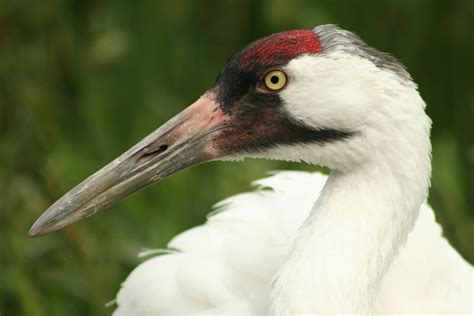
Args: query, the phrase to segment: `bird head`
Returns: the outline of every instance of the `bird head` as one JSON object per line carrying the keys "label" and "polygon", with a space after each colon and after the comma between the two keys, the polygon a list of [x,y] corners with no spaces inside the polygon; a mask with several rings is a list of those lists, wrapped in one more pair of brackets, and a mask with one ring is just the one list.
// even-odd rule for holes
{"label": "bird head", "polygon": [[[408,98],[419,98],[416,88],[407,72],[395,59],[368,46],[354,34],[327,24],[311,30],[297,30],[274,34],[254,42],[228,59],[212,87],[190,106],[103,168],[78,185],[48,208],[33,225],[28,234],[33,236],[55,231],[103,210],[137,190],[189,167],[211,160],[237,160],[245,157],[300,161],[327,166],[334,169],[345,170],[370,159],[373,150],[383,147],[387,134],[383,128],[396,129],[397,122],[404,120],[404,115],[394,115],[400,120],[392,119],[393,99]],[[397,108],[397,113],[414,111],[408,105],[406,109]],[[418,106],[424,114],[423,103],[420,97]]]}

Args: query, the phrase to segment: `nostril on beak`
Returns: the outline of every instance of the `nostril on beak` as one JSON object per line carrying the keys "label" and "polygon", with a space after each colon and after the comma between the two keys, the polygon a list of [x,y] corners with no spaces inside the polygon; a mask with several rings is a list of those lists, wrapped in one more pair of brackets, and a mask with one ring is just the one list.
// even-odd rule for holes
{"label": "nostril on beak", "polygon": [[168,149],[168,145],[164,144],[163,144],[154,149],[150,150],[149,148],[146,148],[143,150],[144,152],[145,153],[138,158],[138,162],[142,163],[146,162],[159,155],[166,151]]}

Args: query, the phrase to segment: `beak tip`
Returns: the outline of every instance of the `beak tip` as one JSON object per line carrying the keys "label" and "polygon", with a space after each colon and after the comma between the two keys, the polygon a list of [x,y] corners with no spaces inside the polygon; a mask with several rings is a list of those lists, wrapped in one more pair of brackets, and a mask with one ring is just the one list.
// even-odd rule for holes
{"label": "beak tip", "polygon": [[36,237],[45,234],[46,232],[44,225],[40,222],[41,216],[31,227],[28,232],[28,235],[31,237]]}
{"label": "beak tip", "polygon": [[29,229],[28,234],[31,237],[35,237],[40,235],[41,234],[41,230],[40,230],[34,225]]}
{"label": "beak tip", "polygon": [[46,234],[55,230],[57,230],[53,228],[55,227],[50,220],[49,213],[45,212],[34,222],[30,229],[29,228],[28,235],[31,237],[35,237],[40,236]]}

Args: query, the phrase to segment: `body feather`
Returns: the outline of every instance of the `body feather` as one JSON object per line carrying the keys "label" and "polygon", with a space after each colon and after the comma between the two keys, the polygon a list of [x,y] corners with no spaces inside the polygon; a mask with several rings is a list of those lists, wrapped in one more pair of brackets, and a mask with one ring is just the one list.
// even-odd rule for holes
{"label": "body feather", "polygon": [[[270,299],[270,285],[290,250],[299,228],[308,215],[326,181],[327,177],[319,173],[293,172],[279,172],[278,174],[253,182],[258,187],[256,191],[237,195],[218,203],[205,224],[188,230],[176,236],[167,246],[176,252],[153,257],[144,262],[133,271],[122,285],[116,300],[118,307],[114,315],[263,315]],[[471,266],[443,239],[441,227],[436,223],[433,210],[424,203],[414,229],[409,236],[406,244],[399,249],[398,255],[381,284],[373,311],[379,313],[443,313],[471,315],[473,298],[473,274]]]}

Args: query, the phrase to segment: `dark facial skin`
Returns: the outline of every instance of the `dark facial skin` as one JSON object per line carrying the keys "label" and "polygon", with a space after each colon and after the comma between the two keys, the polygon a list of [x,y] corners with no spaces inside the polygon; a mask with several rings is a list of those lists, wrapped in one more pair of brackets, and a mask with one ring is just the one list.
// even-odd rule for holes
{"label": "dark facial skin", "polygon": [[281,69],[293,59],[302,54],[316,53],[321,50],[313,31],[295,31],[276,34],[252,43],[246,48],[229,59],[219,75],[214,86],[211,90],[216,96],[220,109],[232,119],[229,123],[232,127],[222,132],[215,141],[215,146],[220,150],[229,154],[259,152],[278,145],[285,145],[315,142],[320,143],[333,142],[351,136],[349,132],[330,129],[315,129],[293,119],[285,112],[280,92],[267,89],[263,81],[266,74],[272,70]]}

